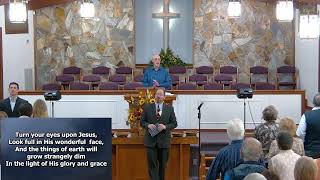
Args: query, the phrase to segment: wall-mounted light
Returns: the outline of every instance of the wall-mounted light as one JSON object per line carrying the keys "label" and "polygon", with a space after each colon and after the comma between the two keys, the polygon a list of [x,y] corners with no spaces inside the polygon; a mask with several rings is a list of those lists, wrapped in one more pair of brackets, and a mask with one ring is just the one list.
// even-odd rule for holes
{"label": "wall-mounted light", "polygon": [[80,14],[82,18],[94,18],[95,12],[95,8],[93,3],[91,2],[89,1],[91,0],[86,1],[84,0],[82,4],[81,5],[80,10]]}
{"label": "wall-mounted light", "polygon": [[12,3],[10,0],[9,9],[9,19],[11,23],[25,23],[27,19],[27,9],[26,2],[22,0],[18,1],[19,0],[14,0]]}
{"label": "wall-mounted light", "polygon": [[228,16],[231,17],[240,17],[241,13],[241,2],[236,0],[229,0],[228,7]]}
{"label": "wall-mounted light", "polygon": [[284,0],[286,1],[278,1],[276,7],[276,17],[278,21],[292,21],[293,19],[293,2],[289,0]]}
{"label": "wall-mounted light", "polygon": [[318,15],[303,15],[301,14],[299,18],[299,37],[303,39],[307,39],[316,38],[319,36],[319,20]]}

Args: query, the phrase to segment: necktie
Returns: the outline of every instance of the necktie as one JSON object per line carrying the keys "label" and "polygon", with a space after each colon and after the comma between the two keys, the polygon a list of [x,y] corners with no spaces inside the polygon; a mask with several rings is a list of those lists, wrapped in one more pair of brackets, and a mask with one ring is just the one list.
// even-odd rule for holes
{"label": "necktie", "polygon": [[156,117],[158,121],[160,117],[160,107],[158,103],[157,105],[157,108]]}

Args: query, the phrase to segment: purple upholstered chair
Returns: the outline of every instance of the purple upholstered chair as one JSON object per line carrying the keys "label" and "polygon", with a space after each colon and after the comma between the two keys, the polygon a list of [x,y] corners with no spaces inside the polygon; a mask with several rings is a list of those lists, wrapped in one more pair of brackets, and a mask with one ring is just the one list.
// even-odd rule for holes
{"label": "purple upholstered chair", "polygon": [[197,85],[196,85],[192,83],[180,83],[178,86],[178,90],[196,90],[197,89]]}
{"label": "purple upholstered chair", "polygon": [[117,84],[122,85],[126,84],[126,77],[124,75],[118,74],[113,74],[115,75],[111,75],[109,78],[109,81],[112,82],[119,83]]}
{"label": "purple upholstered chair", "polygon": [[42,90],[48,91],[61,90],[61,85],[57,83],[47,83],[49,84],[45,84],[42,86]]}
{"label": "purple upholstered chair", "polygon": [[195,73],[198,74],[206,75],[208,80],[209,81],[213,80],[211,79],[213,75],[214,70],[213,67],[209,66],[199,66],[201,67],[197,67],[195,70]]}
{"label": "purple upholstered chair", "polygon": [[253,87],[255,83],[260,82],[268,82],[268,68],[264,66],[254,66],[250,68],[250,83]]}
{"label": "purple upholstered chair", "polygon": [[74,66],[69,66],[71,67],[67,67],[63,69],[63,74],[66,74],[73,75],[75,78],[76,79],[80,81],[81,71],[82,70],[78,67]]}
{"label": "purple upholstered chair", "polygon": [[196,83],[198,86],[205,85],[203,84],[207,83],[207,76],[205,75],[199,74],[195,74],[190,76],[189,75],[188,81],[189,83],[192,82]]}
{"label": "purple upholstered chair", "polygon": [[175,86],[181,82],[185,82],[186,80],[186,74],[187,70],[186,67],[182,66],[173,66],[169,68],[169,71],[170,75],[175,75],[174,76],[174,79],[175,77],[176,79],[176,76],[178,76],[178,80],[175,79],[176,80],[175,81],[172,79],[173,83],[173,86]]}
{"label": "purple upholstered chair", "polygon": [[238,68],[234,66],[221,66],[219,70],[220,74],[225,74],[232,75],[232,76],[234,79],[236,83],[238,79]]}
{"label": "purple upholstered chair", "polygon": [[144,76],[142,75],[136,75],[138,76],[134,76],[133,81],[136,82],[142,82],[144,78]]}
{"label": "purple upholstered chair", "polygon": [[231,87],[229,87],[233,90],[236,90],[246,88],[251,88],[250,84],[246,83],[235,83],[231,84]]}
{"label": "purple upholstered chair", "polygon": [[64,74],[56,76],[56,81],[61,83],[61,84],[65,90],[68,89],[70,83],[73,82],[74,82],[74,76],[67,74]]}
{"label": "purple upholstered chair", "polygon": [[180,80],[179,75],[172,74],[170,75],[171,77],[172,81],[172,85],[175,89],[176,87],[180,82]]}
{"label": "purple upholstered chair", "polygon": [[92,68],[92,74],[100,75],[102,77],[107,80],[109,76],[110,72],[110,68],[103,66],[97,66],[99,67]]}
{"label": "purple upholstered chair", "polygon": [[182,66],[173,66],[169,68],[169,73],[172,74],[185,74],[186,72],[186,67]]}
{"label": "purple upholstered chair", "polygon": [[140,88],[143,87],[143,84],[139,82],[130,82],[124,85],[124,90],[136,90],[136,88]]}
{"label": "purple upholstered chair", "polygon": [[70,83],[70,90],[89,90],[90,88],[90,86],[88,84],[80,82],[74,82]]}
{"label": "purple upholstered chair", "polygon": [[195,70],[197,74],[202,74],[213,75],[213,71],[214,73],[213,68],[214,67],[208,66],[199,66],[201,67],[197,67]]}
{"label": "purple upholstered chair", "polygon": [[275,90],[276,89],[275,85],[270,83],[264,82],[257,82],[255,85],[255,89],[258,90]]}
{"label": "purple upholstered chair", "polygon": [[233,81],[233,77],[231,75],[225,74],[218,74],[214,76],[214,80],[215,82],[223,84],[225,90],[225,86],[229,86]]}
{"label": "purple upholstered chair", "polygon": [[208,83],[204,85],[204,90],[223,90],[223,84],[217,83]]}
{"label": "purple upholstered chair", "polygon": [[133,69],[130,67],[120,67],[116,68],[116,69],[115,73],[121,75],[126,75],[124,76],[129,78],[128,80],[126,77],[126,82],[129,81],[131,81],[133,78]]}
{"label": "purple upholstered chair", "polygon": [[90,83],[92,89],[94,89],[94,87],[98,86],[100,82],[101,79],[99,75],[91,74],[93,75],[87,75],[83,76],[82,81],[88,83]]}
{"label": "purple upholstered chair", "polygon": [[293,66],[282,66],[277,68],[277,85],[279,90],[281,86],[288,87],[293,87],[291,88],[296,89],[296,68]]}
{"label": "purple upholstered chair", "polygon": [[99,86],[99,90],[118,90],[119,89],[118,84],[119,83],[109,82],[101,82]]}

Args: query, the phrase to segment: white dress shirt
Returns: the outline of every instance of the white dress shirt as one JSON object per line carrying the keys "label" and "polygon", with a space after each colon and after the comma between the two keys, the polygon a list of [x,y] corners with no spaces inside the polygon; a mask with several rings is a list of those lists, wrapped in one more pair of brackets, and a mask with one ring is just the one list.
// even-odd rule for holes
{"label": "white dress shirt", "polygon": [[158,108],[159,105],[159,114],[161,117],[163,107],[163,103],[155,103],[156,107],[156,111]]}
{"label": "white dress shirt", "polygon": [[15,97],[10,97],[10,100],[11,110],[13,113],[14,109],[16,102],[17,98]]}
{"label": "white dress shirt", "polygon": [[[306,124],[306,119],[304,114],[303,114],[299,123],[299,125],[296,131],[296,135],[302,139],[304,140],[306,133],[306,127],[307,129]],[[320,107],[315,107],[311,110],[316,110],[320,109]]]}

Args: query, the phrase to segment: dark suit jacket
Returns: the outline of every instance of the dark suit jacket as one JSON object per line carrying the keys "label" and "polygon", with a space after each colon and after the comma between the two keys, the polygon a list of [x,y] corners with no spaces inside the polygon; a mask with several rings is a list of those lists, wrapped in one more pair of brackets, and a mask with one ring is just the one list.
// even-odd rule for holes
{"label": "dark suit jacket", "polygon": [[[148,147],[155,147],[157,144],[159,148],[169,148],[170,146],[171,134],[171,130],[177,127],[177,123],[173,107],[168,105],[163,104],[162,112],[161,117],[157,121],[156,114],[156,109],[155,104],[146,104],[144,108],[141,121],[141,126],[146,129],[145,135],[144,138],[144,145]],[[152,137],[148,131],[148,127],[146,127],[150,124],[155,124],[157,123],[166,125],[166,129],[161,131],[160,133],[153,137]]]}
{"label": "dark suit jacket", "polygon": [[6,112],[9,118],[10,117],[18,117],[20,116],[19,111],[19,109],[18,109],[20,105],[24,103],[28,103],[29,102],[21,98],[17,97],[17,99],[15,105],[14,110],[12,111],[10,103],[10,99],[8,98],[5,99],[0,102],[0,110]]}

